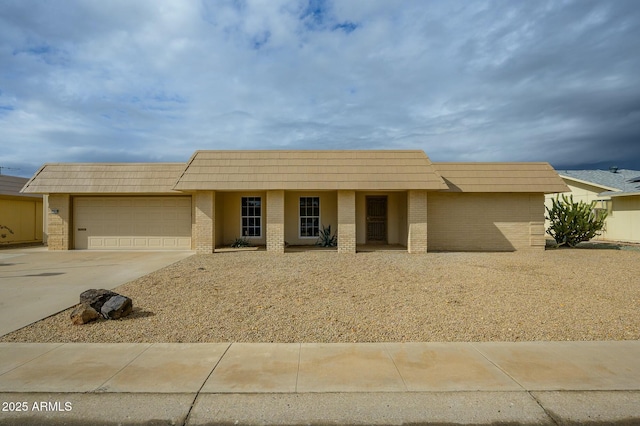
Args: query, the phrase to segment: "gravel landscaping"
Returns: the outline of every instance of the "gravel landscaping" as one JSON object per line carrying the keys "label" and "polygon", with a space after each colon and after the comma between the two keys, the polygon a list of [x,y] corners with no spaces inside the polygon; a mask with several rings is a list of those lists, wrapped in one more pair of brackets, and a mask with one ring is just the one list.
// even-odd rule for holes
{"label": "gravel landscaping", "polygon": [[67,310],[0,338],[4,342],[390,342],[417,341],[526,341],[551,340],[635,340],[640,338],[640,250],[605,250],[593,249],[560,249],[531,253],[429,253],[425,255],[412,255],[400,250],[340,255],[333,251],[307,251],[281,255],[258,251],[247,251],[196,255],[119,287],[114,290],[133,299],[134,311],[128,318],[116,321],[103,320],[80,326],[72,325]]}

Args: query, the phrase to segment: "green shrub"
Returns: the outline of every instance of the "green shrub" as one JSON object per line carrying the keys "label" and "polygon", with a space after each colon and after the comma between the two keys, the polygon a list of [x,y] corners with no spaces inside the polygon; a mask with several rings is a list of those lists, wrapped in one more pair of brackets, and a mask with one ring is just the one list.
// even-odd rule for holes
{"label": "green shrub", "polygon": [[558,245],[566,245],[570,247],[575,247],[578,243],[589,240],[599,234],[605,224],[605,220],[607,216],[607,211],[595,210],[596,200],[588,204],[584,202],[574,202],[571,194],[570,198],[563,194],[561,200],[559,196],[552,200],[552,208],[545,207],[547,212],[547,219],[551,222],[550,226],[546,232],[553,237]]}
{"label": "green shrub", "polygon": [[247,239],[243,238],[236,238],[232,244],[231,245],[232,248],[239,248],[250,247],[251,245],[250,243]]}
{"label": "green shrub", "polygon": [[316,245],[324,247],[335,247],[337,244],[337,235],[331,235],[331,227],[330,225],[326,227],[323,226],[318,239]]}

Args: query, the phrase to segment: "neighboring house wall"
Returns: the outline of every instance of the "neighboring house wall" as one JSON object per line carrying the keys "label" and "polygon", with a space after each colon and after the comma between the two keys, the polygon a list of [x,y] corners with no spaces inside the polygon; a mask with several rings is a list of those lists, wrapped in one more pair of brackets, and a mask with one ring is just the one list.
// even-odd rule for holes
{"label": "neighboring house wall", "polygon": [[[629,242],[636,242],[640,243],[640,196],[615,196],[606,201],[600,201],[603,197],[598,195],[602,192],[607,190],[603,187],[567,180],[566,182],[571,191],[563,195],[572,195],[574,202],[581,202],[590,203],[593,201],[597,201],[596,207],[606,209],[608,214],[603,232],[594,238],[596,240],[603,240]],[[551,199],[555,198],[559,194],[547,194],[545,197],[545,206],[551,209],[552,205]],[[550,224],[548,220],[545,220],[545,230],[549,228]],[[551,238],[550,234],[546,234],[547,238]]]}
{"label": "neighboring house wall", "polygon": [[515,193],[495,194],[475,193],[471,194],[449,193],[430,193],[428,200],[428,214],[429,218],[428,237],[429,250],[458,251],[508,251],[544,248],[544,196],[540,194]]}
{"label": "neighboring house wall", "polygon": [[43,202],[41,198],[4,196],[0,196],[0,224],[9,228],[14,233],[11,233],[6,230],[0,230],[1,234],[7,236],[4,238],[0,238],[0,244],[8,244],[34,242],[42,241],[43,237]]}
{"label": "neighboring house wall", "polygon": [[[552,208],[552,199],[558,197],[562,198],[562,194],[568,197],[572,195],[574,202],[581,202],[590,203],[591,201],[599,199],[598,194],[606,190],[601,187],[595,186],[572,181],[566,181],[567,185],[571,191],[571,192],[556,194],[545,194],[545,207]],[[545,221],[545,228],[548,228],[548,221]]]}
{"label": "neighboring house wall", "polygon": [[616,241],[640,243],[640,195],[635,196],[612,197],[610,202],[611,206],[606,222],[606,229],[601,238],[603,239]]}

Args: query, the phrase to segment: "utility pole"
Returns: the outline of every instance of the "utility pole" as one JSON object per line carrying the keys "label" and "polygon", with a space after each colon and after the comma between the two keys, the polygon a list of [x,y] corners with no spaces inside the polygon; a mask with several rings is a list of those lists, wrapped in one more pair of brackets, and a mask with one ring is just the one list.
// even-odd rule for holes
{"label": "utility pole", "polygon": [[2,171],[3,169],[10,170],[19,170],[19,168],[13,168],[4,166],[0,166],[0,175],[2,175]]}

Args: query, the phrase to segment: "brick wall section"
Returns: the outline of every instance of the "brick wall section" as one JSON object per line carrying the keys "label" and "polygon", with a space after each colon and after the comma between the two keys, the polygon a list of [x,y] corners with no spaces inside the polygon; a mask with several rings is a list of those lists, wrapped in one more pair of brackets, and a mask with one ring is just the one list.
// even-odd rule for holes
{"label": "brick wall section", "polygon": [[[48,198],[49,206],[46,219],[48,222],[48,250],[67,250],[71,249],[71,202],[69,194],[50,194]],[[58,214],[52,213],[52,209],[58,209]]]}
{"label": "brick wall section", "polygon": [[214,249],[215,234],[215,192],[211,191],[198,191],[195,195],[195,207],[194,211],[195,221],[194,234],[192,237],[195,242],[193,245],[198,254],[202,254],[213,253]]}
{"label": "brick wall section", "polygon": [[283,190],[275,190],[273,191],[267,191],[267,202],[266,209],[267,213],[266,236],[267,252],[284,253],[284,201],[285,199]]}
{"label": "brick wall section", "polygon": [[429,225],[428,234],[430,250],[459,251],[504,251],[527,250],[544,250],[545,243],[544,216],[544,194],[514,193],[499,194],[493,193],[468,193],[464,194],[430,193],[428,203]]}
{"label": "brick wall section", "polygon": [[339,253],[356,253],[356,202],[355,191],[340,190],[338,193],[338,227],[337,231],[338,249]]}
{"label": "brick wall section", "polygon": [[409,253],[426,253],[427,249],[427,191],[423,190],[409,190],[407,194],[407,212],[408,234],[407,249]]}

